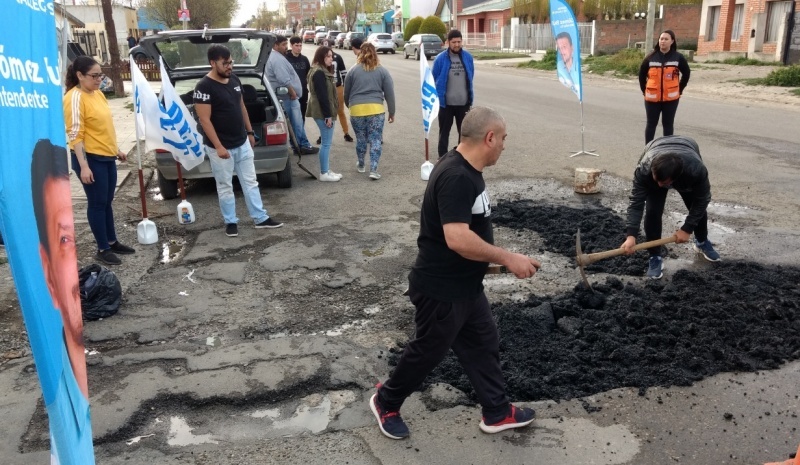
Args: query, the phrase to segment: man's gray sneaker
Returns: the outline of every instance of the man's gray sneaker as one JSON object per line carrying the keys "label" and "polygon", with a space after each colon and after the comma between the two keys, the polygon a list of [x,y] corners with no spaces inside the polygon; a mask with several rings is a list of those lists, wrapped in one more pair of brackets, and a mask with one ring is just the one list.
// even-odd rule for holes
{"label": "man's gray sneaker", "polygon": [[720,256],[715,250],[712,243],[708,240],[699,243],[696,239],[693,247],[695,251],[702,254],[706,260],[713,262],[717,262],[721,260]]}

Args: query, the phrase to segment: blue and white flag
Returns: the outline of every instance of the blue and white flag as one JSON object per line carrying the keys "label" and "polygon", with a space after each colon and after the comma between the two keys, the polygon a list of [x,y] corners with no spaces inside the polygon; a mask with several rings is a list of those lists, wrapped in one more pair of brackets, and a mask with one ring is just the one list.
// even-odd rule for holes
{"label": "blue and white flag", "polygon": [[563,0],[550,0],[550,17],[553,36],[556,40],[557,58],[557,73],[559,81],[575,93],[578,98],[582,103],[582,83],[579,33],[575,16],[570,6]]}
{"label": "blue and white flag", "polygon": [[428,61],[424,52],[424,44],[421,43],[419,53],[421,65],[420,71],[421,83],[421,90],[422,112],[424,130],[426,139],[428,138],[432,122],[436,119],[439,111],[439,100],[431,70],[428,65]]}
{"label": "blue and white flag", "polygon": [[202,137],[197,130],[197,124],[171,84],[162,61],[160,63],[162,82],[161,94],[163,98],[163,105],[158,98],[136,64],[135,60],[131,60],[131,75],[134,88],[134,104],[138,126],[145,140],[145,145],[148,150],[162,149],[170,152],[175,160],[181,163],[182,167],[188,170],[197,166],[203,162],[205,155],[202,145]]}

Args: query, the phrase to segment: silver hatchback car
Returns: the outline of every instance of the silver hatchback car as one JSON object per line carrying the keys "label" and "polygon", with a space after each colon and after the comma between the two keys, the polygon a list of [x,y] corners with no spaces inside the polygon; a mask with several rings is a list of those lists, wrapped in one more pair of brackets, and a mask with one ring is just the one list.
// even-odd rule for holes
{"label": "silver hatchback car", "polygon": [[[292,186],[292,172],[287,122],[277,97],[264,76],[266,62],[276,38],[273,34],[253,29],[207,29],[166,31],[143,37],[139,43],[149,56],[157,60],[159,56],[163,57],[167,73],[184,103],[193,112],[193,94],[195,86],[211,69],[207,59],[207,50],[210,44],[220,43],[232,50],[233,70],[242,83],[242,94],[251,124],[255,132],[254,163],[257,174],[273,173],[277,175],[278,186],[287,188]],[[156,150],[155,157],[158,174],[158,183],[163,199],[177,198],[178,191],[176,162],[169,152]],[[182,170],[182,176],[186,179],[213,178],[209,161],[207,157],[201,164],[190,170]]]}
{"label": "silver hatchback car", "polygon": [[367,42],[373,44],[375,47],[377,52],[390,53],[395,54],[395,44],[393,40],[391,35],[387,33],[373,33],[367,38]]}

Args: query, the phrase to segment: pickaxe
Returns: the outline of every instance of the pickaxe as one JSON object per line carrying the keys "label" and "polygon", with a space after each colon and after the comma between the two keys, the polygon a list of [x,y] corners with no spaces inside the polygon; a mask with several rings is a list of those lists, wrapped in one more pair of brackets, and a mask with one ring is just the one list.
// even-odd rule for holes
{"label": "pickaxe", "polygon": [[[585,273],[584,267],[593,263],[604,259],[622,255],[626,253],[625,249],[619,248],[606,251],[589,254],[584,254],[581,247],[580,230],[578,229],[576,236],[576,261],[579,266],[581,276],[586,287],[594,292],[589,282]],[[674,236],[637,244],[633,247],[633,251],[637,251],[676,242],[678,237]]]}

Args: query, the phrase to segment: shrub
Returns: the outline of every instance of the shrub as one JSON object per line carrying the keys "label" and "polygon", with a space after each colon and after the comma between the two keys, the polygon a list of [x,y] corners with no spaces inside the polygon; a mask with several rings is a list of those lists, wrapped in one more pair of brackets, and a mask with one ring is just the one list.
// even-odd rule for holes
{"label": "shrub", "polygon": [[422,23],[417,33],[436,34],[444,41],[447,32],[447,28],[440,18],[436,16],[432,15],[426,18]]}
{"label": "shrub", "polygon": [[556,63],[556,51],[553,49],[548,49],[545,54],[545,55],[541,61],[532,60],[528,62],[518,64],[517,66],[521,68],[530,68],[542,70],[555,70],[557,66]]}
{"label": "shrub", "polygon": [[620,75],[637,75],[639,71],[643,58],[641,51],[634,49],[623,49],[613,55],[593,57],[584,61],[586,62],[588,71],[600,74],[610,71]]}
{"label": "shrub", "polygon": [[792,87],[800,87],[800,65],[793,65],[790,66],[778,68],[774,70],[764,78],[764,84],[773,86]]}
{"label": "shrub", "polygon": [[417,34],[423,22],[423,18],[420,16],[416,16],[407,22],[404,32],[404,39],[406,42],[410,40],[411,36]]}

